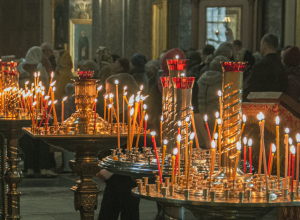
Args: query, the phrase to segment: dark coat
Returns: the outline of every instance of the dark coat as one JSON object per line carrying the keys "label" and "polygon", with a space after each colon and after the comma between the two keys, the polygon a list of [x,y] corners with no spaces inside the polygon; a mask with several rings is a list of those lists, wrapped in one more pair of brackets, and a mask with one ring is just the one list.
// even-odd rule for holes
{"label": "dark coat", "polygon": [[286,70],[282,63],[278,54],[274,53],[265,56],[262,61],[257,64],[253,66],[248,78],[244,80],[243,101],[247,101],[247,97],[250,92],[285,92],[287,85],[287,75]]}
{"label": "dark coat", "polygon": [[146,72],[143,72],[139,71],[139,68],[135,68],[131,70],[130,73],[133,77],[137,83],[139,88],[140,88],[141,85],[145,86],[144,87],[142,94],[144,95],[148,95],[149,81],[148,76],[147,78]]}
{"label": "dark coat", "polygon": [[288,95],[296,101],[300,103],[300,66],[296,68],[295,67],[293,71],[289,71],[290,73],[288,77],[288,85],[286,90],[286,94]]}

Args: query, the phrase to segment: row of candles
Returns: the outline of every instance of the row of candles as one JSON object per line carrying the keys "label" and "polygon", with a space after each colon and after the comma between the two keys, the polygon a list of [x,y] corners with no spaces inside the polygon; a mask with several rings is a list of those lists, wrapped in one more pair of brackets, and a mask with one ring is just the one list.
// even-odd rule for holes
{"label": "row of candles", "polygon": [[[148,115],[146,112],[147,107],[144,103],[145,99],[149,96],[144,96],[141,94],[143,89],[143,85],[141,85],[139,90],[136,95],[132,95],[128,101],[127,97],[127,86],[123,87],[122,108],[122,120],[123,118],[122,129],[125,133],[125,117],[126,119],[125,111],[127,108],[127,129],[128,133],[127,138],[127,150],[132,151],[134,135],[137,129],[138,134],[135,149],[138,149],[138,142],[143,128],[144,130],[144,147],[146,147],[146,141],[147,125]],[[113,127],[113,118],[115,117],[117,124],[118,147],[120,150],[120,123],[119,90],[119,81],[115,79],[116,93],[116,110],[114,104],[114,97],[113,93],[104,95],[104,120],[108,122],[108,126]]]}

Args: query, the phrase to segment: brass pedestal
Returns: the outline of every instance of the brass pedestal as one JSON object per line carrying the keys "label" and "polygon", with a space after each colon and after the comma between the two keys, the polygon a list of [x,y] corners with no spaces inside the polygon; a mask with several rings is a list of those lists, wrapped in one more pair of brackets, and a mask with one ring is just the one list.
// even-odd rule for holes
{"label": "brass pedestal", "polygon": [[[71,188],[74,193],[74,200],[75,210],[80,211],[81,220],[94,220],[94,211],[97,207],[98,203],[98,196],[99,190],[92,178],[96,173],[100,171],[99,162],[97,157],[99,152],[109,150],[118,144],[117,139],[117,135],[100,134],[94,135],[90,134],[84,135],[48,135],[32,134],[30,128],[23,128],[24,131],[33,138],[41,139],[46,142],[57,148],[75,153],[75,159],[70,161],[70,168],[80,176],[80,180],[76,181],[76,185]],[[126,143],[126,136],[122,136],[120,140],[122,145]]]}
{"label": "brass pedestal", "polygon": [[[4,169],[7,161],[8,167],[4,175],[4,179],[8,185],[7,197],[1,199],[4,203],[7,198],[7,214],[5,211],[5,205],[4,208],[3,219],[21,219],[20,208],[20,197],[21,193],[18,189],[18,185],[22,179],[22,171],[18,170],[18,165],[21,160],[19,156],[18,140],[22,137],[23,133],[22,131],[22,127],[31,125],[31,120],[14,119],[12,118],[8,119],[0,118],[0,132],[7,141],[7,160],[1,161],[1,165]],[[2,159],[6,155],[5,148],[2,148],[1,151],[2,155]],[[1,190],[5,190],[4,182]],[[4,218],[5,213],[6,217]]]}

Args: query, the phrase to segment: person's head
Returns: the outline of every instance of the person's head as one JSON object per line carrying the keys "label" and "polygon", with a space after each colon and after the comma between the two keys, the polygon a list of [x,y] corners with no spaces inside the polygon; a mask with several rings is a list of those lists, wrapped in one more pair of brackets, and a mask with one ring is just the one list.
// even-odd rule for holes
{"label": "person's head", "polygon": [[162,69],[162,65],[163,59],[167,51],[163,51],[160,55],[159,60],[160,69]]}
{"label": "person's head", "polygon": [[209,45],[209,44],[207,45],[202,49],[201,54],[201,59],[204,63],[205,61],[208,55],[209,56],[211,54],[213,54],[215,50],[215,47],[213,45]]}
{"label": "person's head", "polygon": [[190,60],[189,61],[189,65],[187,66],[191,66],[193,64],[200,64],[201,62],[201,57],[199,52],[195,50],[191,50],[187,52],[186,55],[186,59]]}
{"label": "person's head", "polygon": [[261,41],[260,50],[261,54],[263,57],[271,53],[276,53],[279,45],[279,40],[277,36],[277,35],[269,33],[264,35]]}
{"label": "person's head", "polygon": [[103,61],[111,63],[113,63],[113,58],[110,52],[106,47],[100,46],[99,47],[96,51],[95,57],[94,60],[97,64],[99,64]]}
{"label": "person's head", "polygon": [[288,49],[292,47],[293,46],[287,45],[289,46],[285,46],[281,52],[281,62],[284,64],[283,60],[284,52]]}
{"label": "person's head", "polygon": [[177,59],[178,56],[178,59],[186,59],[185,53],[180,49],[179,48],[175,48],[173,49],[172,49],[166,52],[163,58],[162,64],[162,68],[163,72],[168,74],[169,72],[167,62],[168,59]]}
{"label": "person's head", "polygon": [[41,47],[35,46],[33,47],[31,47],[28,51],[25,57],[25,62],[28,64],[37,64],[42,62],[43,56],[45,56],[42,51]]}
{"label": "person's head", "polygon": [[45,42],[41,44],[42,51],[44,55],[48,58],[50,58],[53,54],[53,49],[51,44],[47,42]]}
{"label": "person's head", "polygon": [[283,64],[289,68],[292,67],[298,67],[300,64],[300,51],[298,47],[296,45],[285,50],[283,54]]}
{"label": "person's head", "polygon": [[239,40],[234,40],[232,44],[233,46],[233,55],[235,56],[239,50],[240,51],[243,47],[242,42]]}
{"label": "person's head", "polygon": [[155,76],[156,76],[157,73],[160,68],[159,62],[156,58],[156,60],[152,60],[147,63],[146,66],[146,74],[149,79]]}
{"label": "person's head", "polygon": [[72,83],[67,83],[67,85],[65,87],[65,93],[68,97],[72,97],[75,93],[75,85]]}
{"label": "person's head", "polygon": [[141,69],[145,69],[145,64],[146,66],[147,61],[146,57],[142,54],[136,54],[132,55],[132,56],[130,60],[130,69],[136,68]]}
{"label": "person's head", "polygon": [[115,61],[114,66],[114,72],[115,74],[123,72],[121,73],[127,73],[129,71],[130,67],[129,60],[123,57],[121,58],[119,58]]}
{"label": "person's head", "polygon": [[230,60],[232,56],[232,49],[226,45],[222,45],[222,43],[217,50],[215,52],[215,56],[224,56]]}
{"label": "person's head", "polygon": [[119,60],[120,56],[116,54],[112,54],[113,62],[115,63],[117,60],[118,58]]}
{"label": "person's head", "polygon": [[94,61],[90,60],[85,60],[82,65],[81,68],[82,71],[87,71],[91,70],[92,71],[96,71],[97,65]]}
{"label": "person's head", "polygon": [[[129,97],[137,93],[138,89],[138,86],[136,82],[132,76],[126,73],[119,73],[121,74],[117,74],[113,75],[106,79],[105,84],[106,95],[107,94],[111,94],[112,93],[116,98],[116,86],[115,81],[118,80],[119,84],[118,83],[118,88],[119,94],[122,94],[124,87],[127,86],[127,97]],[[119,97],[122,97],[122,95],[119,95]]]}
{"label": "person's head", "polygon": [[85,32],[83,30],[81,34],[82,34],[82,38],[83,37],[85,36]]}
{"label": "person's head", "polygon": [[221,62],[227,62],[230,60],[227,57],[223,56],[216,56],[209,65],[210,69],[210,70],[215,71],[221,72],[221,73],[223,72]]}

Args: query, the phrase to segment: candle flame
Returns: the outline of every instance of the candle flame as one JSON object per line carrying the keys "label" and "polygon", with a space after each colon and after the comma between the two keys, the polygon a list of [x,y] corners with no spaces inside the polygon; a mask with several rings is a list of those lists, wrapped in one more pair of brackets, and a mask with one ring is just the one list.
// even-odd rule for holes
{"label": "candle flame", "polygon": [[140,90],[143,90],[144,86],[142,84],[140,87]]}
{"label": "candle flame", "polygon": [[177,155],[178,151],[178,149],[176,148],[174,148],[173,153],[175,155]]}
{"label": "candle flame", "polygon": [[261,112],[260,111],[261,119],[264,120],[265,118],[265,117],[263,113]]}
{"label": "candle flame", "polygon": [[145,119],[146,122],[148,119],[148,114],[146,114]]}
{"label": "candle flame", "polygon": [[125,91],[124,96],[127,96],[127,92],[126,93]]}
{"label": "candle flame", "polygon": [[145,110],[147,109],[147,105],[145,103],[143,106],[144,111]]}
{"label": "candle flame", "polygon": [[53,87],[52,90],[54,93],[56,89],[56,87]]}
{"label": "candle flame", "polygon": [[300,143],[300,134],[298,133],[297,132],[296,138],[298,143]]}
{"label": "candle flame", "polygon": [[102,90],[102,85],[101,85],[97,87],[97,89],[98,91]]}
{"label": "candle flame", "polygon": [[109,99],[113,98],[114,96],[111,92],[109,95]]}
{"label": "candle flame", "polygon": [[54,72],[51,72],[51,78],[55,77],[54,76]]}
{"label": "candle flame", "polygon": [[134,102],[134,95],[132,95],[129,100],[129,105],[132,105]]}
{"label": "candle flame", "polygon": [[253,143],[252,139],[250,138],[248,141],[248,146],[251,147]]}
{"label": "candle flame", "polygon": [[247,119],[246,115],[244,113],[243,118],[243,122],[246,123]]}
{"label": "candle flame", "polygon": [[127,90],[127,86],[124,86],[123,90]]}
{"label": "candle flame", "polygon": [[214,135],[214,139],[217,140],[218,138],[218,133],[215,133]]}
{"label": "candle flame", "polygon": [[221,97],[222,95],[222,93],[220,89],[218,92],[218,96]]}
{"label": "candle flame", "polygon": [[276,151],[276,147],[274,143],[272,143],[272,153],[275,153]]}
{"label": "candle flame", "polygon": [[143,101],[149,96],[145,96],[141,95],[141,100]]}
{"label": "candle flame", "polygon": [[57,101],[56,99],[54,102],[54,106],[57,102]]}
{"label": "candle flame", "polygon": [[219,113],[218,110],[215,114],[216,119],[220,118],[219,117]]}
{"label": "candle flame", "polygon": [[166,144],[167,146],[168,142],[165,138],[164,143],[165,146]]}
{"label": "candle flame", "polygon": [[247,143],[247,137],[244,137],[243,140],[244,145],[248,144]]}
{"label": "candle flame", "polygon": [[279,116],[276,116],[275,121],[277,126],[279,126],[280,120]]}
{"label": "candle flame", "polygon": [[56,80],[49,85],[52,87],[56,84]]}
{"label": "candle flame", "polygon": [[40,70],[38,73],[38,78],[40,75]]}
{"label": "candle flame", "polygon": [[36,102],[37,101],[33,102],[32,106],[34,106],[38,103]]}
{"label": "candle flame", "polygon": [[211,144],[211,148],[214,149],[215,149],[216,145],[215,141],[212,141]]}
{"label": "candle flame", "polygon": [[293,143],[292,137],[291,139],[290,137],[288,141],[291,146]]}
{"label": "candle flame", "polygon": [[185,73],[181,73],[181,77],[185,77],[187,75]]}
{"label": "candle flame", "polygon": [[289,134],[289,128],[286,128],[285,131],[286,134]]}
{"label": "candle flame", "polygon": [[139,102],[140,100],[140,93],[138,93],[135,99],[136,102]]}
{"label": "candle flame", "polygon": [[206,115],[204,115],[204,121],[207,122],[208,118],[208,116]]}
{"label": "candle flame", "polygon": [[107,99],[108,97],[107,93],[104,98]]}
{"label": "candle flame", "polygon": [[195,110],[194,109],[193,105],[192,107],[191,105],[191,111]]}
{"label": "candle flame", "polygon": [[238,141],[236,144],[237,150],[240,151],[241,149],[241,143]]}
{"label": "candle flame", "polygon": [[177,55],[176,54],[175,59],[179,59],[179,55]]}
{"label": "candle flame", "polygon": [[51,100],[48,102],[48,106],[51,105],[52,101]]}
{"label": "candle flame", "polygon": [[46,100],[51,97],[49,96],[45,96],[44,100],[45,99]]}
{"label": "candle flame", "polygon": [[68,97],[66,95],[63,99],[63,101],[66,101]]}
{"label": "candle flame", "polygon": [[181,121],[179,119],[178,123],[178,127],[182,126],[181,125]]}
{"label": "candle flame", "polygon": [[94,102],[97,103],[97,99],[94,99]]}
{"label": "candle flame", "polygon": [[134,113],[134,108],[132,108],[130,112],[131,117]]}
{"label": "candle flame", "polygon": [[190,120],[190,117],[186,117],[186,122],[187,124]]}
{"label": "candle flame", "polygon": [[32,83],[31,86],[34,86],[34,83]]}
{"label": "candle flame", "polygon": [[294,155],[296,151],[295,148],[295,147],[293,144],[290,148],[291,153]]}
{"label": "candle flame", "polygon": [[163,121],[163,114],[160,119],[161,121],[162,123]]}
{"label": "candle flame", "polygon": [[217,124],[220,125],[221,125],[221,119],[219,119],[221,118],[217,119]]}
{"label": "candle flame", "polygon": [[260,113],[257,115],[257,118],[260,122],[262,119]]}
{"label": "candle flame", "polygon": [[155,136],[156,134],[155,130],[154,132],[153,130],[151,133],[151,136]]}
{"label": "candle flame", "polygon": [[195,133],[193,131],[190,135],[190,140],[193,140],[195,137]]}
{"label": "candle flame", "polygon": [[25,85],[28,85],[29,83],[29,81],[27,81],[26,80]]}
{"label": "candle flame", "polygon": [[108,108],[111,108],[112,106],[112,104],[110,104],[109,103]]}
{"label": "candle flame", "polygon": [[117,86],[119,83],[119,82],[120,81],[116,80],[114,81]]}
{"label": "candle flame", "polygon": [[180,142],[181,140],[181,135],[179,133],[177,136],[177,141]]}
{"label": "candle flame", "polygon": [[35,79],[37,77],[37,73],[35,71],[34,75]]}

